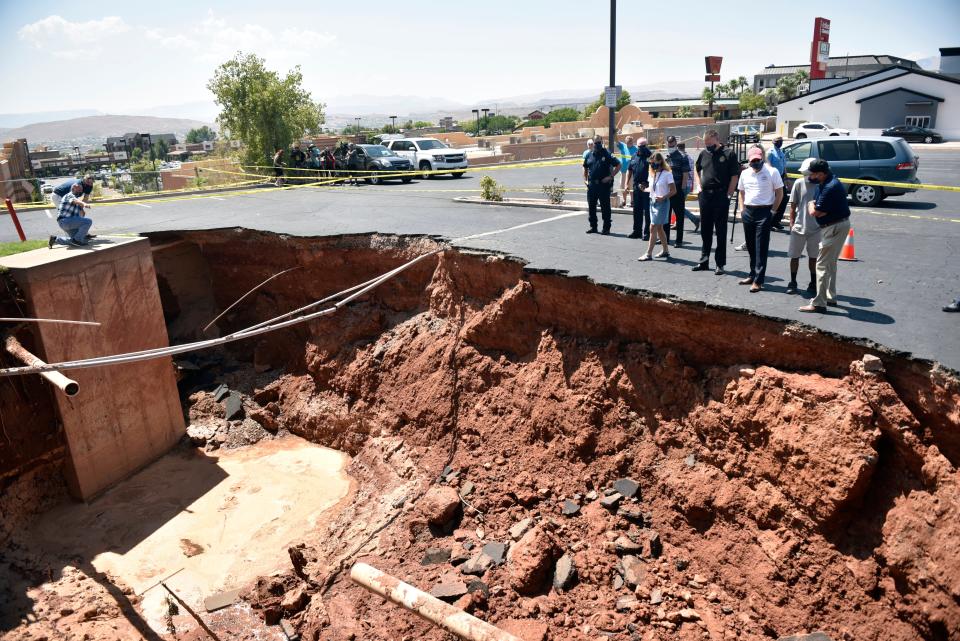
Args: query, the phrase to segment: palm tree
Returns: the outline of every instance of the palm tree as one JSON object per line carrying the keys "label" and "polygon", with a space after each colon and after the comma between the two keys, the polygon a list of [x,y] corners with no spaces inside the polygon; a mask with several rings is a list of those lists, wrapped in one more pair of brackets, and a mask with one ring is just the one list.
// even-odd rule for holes
{"label": "palm tree", "polygon": [[742,95],[744,91],[749,85],[749,84],[745,76],[741,76],[736,79],[736,81],[739,91],[739,95]]}
{"label": "palm tree", "polygon": [[705,87],[702,92],[701,97],[702,102],[708,104],[709,108],[709,113],[713,114],[712,113],[713,109],[713,104],[716,98],[716,95],[715,91]]}
{"label": "palm tree", "polygon": [[721,98],[727,96],[730,92],[730,86],[726,83],[720,83],[715,86],[714,94],[716,98]]}

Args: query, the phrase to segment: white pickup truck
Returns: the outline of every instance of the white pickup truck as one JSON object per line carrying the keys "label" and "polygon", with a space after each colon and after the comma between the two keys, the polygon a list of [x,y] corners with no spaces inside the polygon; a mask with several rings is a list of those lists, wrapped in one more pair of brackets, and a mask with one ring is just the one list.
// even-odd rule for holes
{"label": "white pickup truck", "polygon": [[[446,146],[442,141],[432,138],[403,138],[382,141],[382,144],[399,155],[410,159],[414,167],[422,171],[449,171],[453,177],[459,178],[464,174],[468,164],[466,153]],[[425,174],[425,177],[430,178],[436,174]]]}

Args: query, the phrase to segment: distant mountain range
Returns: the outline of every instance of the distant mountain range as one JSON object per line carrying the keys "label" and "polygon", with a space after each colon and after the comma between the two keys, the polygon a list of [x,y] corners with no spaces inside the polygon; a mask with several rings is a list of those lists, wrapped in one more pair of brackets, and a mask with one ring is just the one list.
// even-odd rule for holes
{"label": "distant mountain range", "polygon": [[[212,124],[218,112],[217,106],[211,101],[196,101],[134,110],[141,115],[110,115],[91,109],[10,114],[0,114],[0,139],[26,138],[31,146],[48,145],[53,147],[78,145],[84,147],[100,145],[106,137],[120,135],[127,132],[174,133],[180,137],[192,128]],[[562,106],[579,108],[596,100],[601,91],[585,89],[563,89],[488,99],[470,104],[439,97],[409,95],[381,96],[369,94],[354,94],[321,98],[327,105],[327,127],[337,128],[354,123],[354,118],[361,115],[365,126],[379,126],[390,122],[389,115],[396,115],[401,123],[409,119],[435,122],[447,115],[461,121],[472,118],[472,109],[480,107],[489,108],[502,114],[522,116],[535,109],[547,110]],[[635,100],[699,96],[703,83],[682,81],[625,87]]]}
{"label": "distant mountain range", "polygon": [[0,135],[5,141],[24,137],[32,148],[41,145],[56,147],[78,145],[84,147],[102,144],[107,137],[122,135],[129,132],[152,133],[174,133],[181,140],[190,129],[212,124],[200,120],[146,116],[114,115],[96,115],[69,119],[35,123],[15,128],[0,130]]}

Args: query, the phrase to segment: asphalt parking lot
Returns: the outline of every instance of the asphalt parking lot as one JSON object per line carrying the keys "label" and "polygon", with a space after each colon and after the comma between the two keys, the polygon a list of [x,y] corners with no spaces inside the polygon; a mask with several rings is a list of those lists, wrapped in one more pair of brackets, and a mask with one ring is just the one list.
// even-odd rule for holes
{"label": "asphalt parking lot", "polygon": [[[530,269],[559,271],[598,282],[716,306],[746,310],[849,337],[864,339],[960,370],[960,315],[943,313],[941,307],[960,294],[960,193],[922,191],[888,199],[872,209],[853,209],[857,261],[841,263],[838,280],[839,306],[820,316],[795,311],[805,300],[784,293],[788,279],[787,233],[772,234],[766,289],[754,295],[736,284],[748,271],[747,253],[734,251],[728,240],[727,276],[690,272],[700,253],[699,234],[686,233],[687,246],[674,251],[671,261],[637,262],[642,242],[626,238],[632,227],[629,215],[615,215],[612,236],[585,235],[586,216],[572,216],[458,244],[463,246],[505,253],[525,261]],[[479,178],[487,173],[508,187],[507,197],[543,198],[538,189],[556,178],[573,187],[581,187],[580,168],[574,166],[530,167],[472,172],[459,180],[448,177],[376,186],[325,188],[264,189],[241,195],[225,193],[204,198],[94,206],[91,213],[95,223],[92,233],[101,234],[242,227],[305,236],[369,233],[425,234],[453,238],[556,217],[556,210],[455,203],[452,197],[479,194]],[[922,151],[918,177],[925,183],[960,186],[960,150]],[[37,210],[20,214],[28,238],[43,238],[57,231],[53,213]],[[0,219],[0,241],[17,240],[9,218]],[[583,191],[570,191],[568,200],[584,200]],[[742,241],[742,229],[736,226],[734,246]],[[805,267],[802,263],[799,281],[803,284]]]}

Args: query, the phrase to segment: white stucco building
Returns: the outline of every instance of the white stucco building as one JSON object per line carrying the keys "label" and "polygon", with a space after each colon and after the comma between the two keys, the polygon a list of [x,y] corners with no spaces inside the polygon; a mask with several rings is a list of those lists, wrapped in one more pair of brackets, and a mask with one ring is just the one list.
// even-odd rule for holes
{"label": "white stucco building", "polygon": [[849,130],[855,135],[878,135],[882,129],[897,125],[908,124],[931,128],[942,134],[945,140],[960,140],[960,78],[899,66],[886,69],[802,95],[780,103],[778,107],[777,120],[778,131],[787,133],[787,122],[817,121]]}

